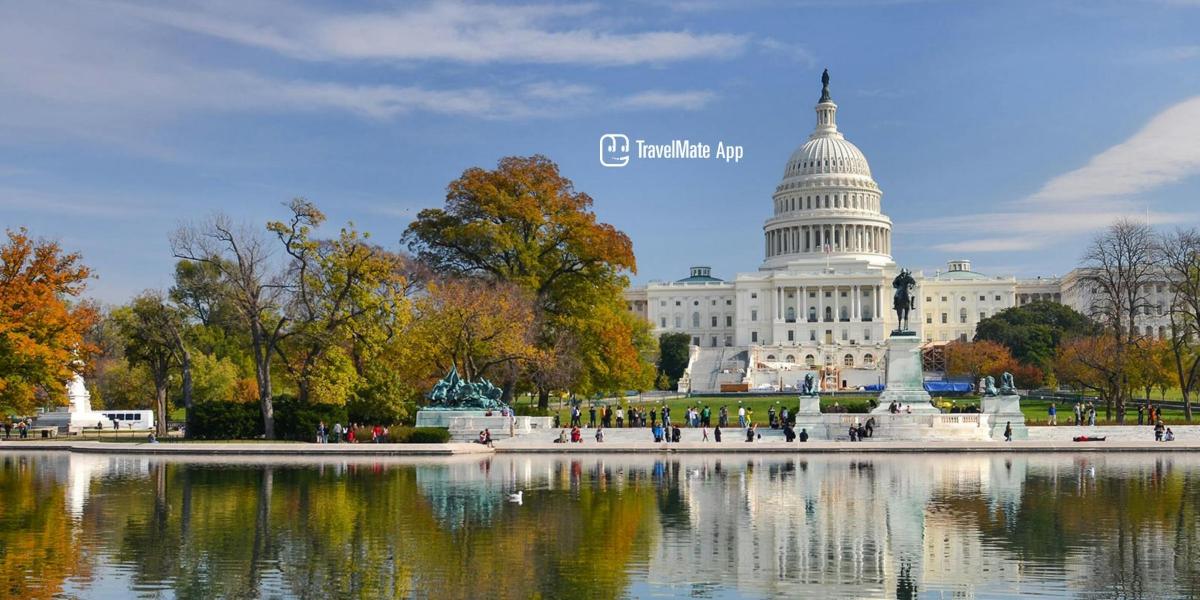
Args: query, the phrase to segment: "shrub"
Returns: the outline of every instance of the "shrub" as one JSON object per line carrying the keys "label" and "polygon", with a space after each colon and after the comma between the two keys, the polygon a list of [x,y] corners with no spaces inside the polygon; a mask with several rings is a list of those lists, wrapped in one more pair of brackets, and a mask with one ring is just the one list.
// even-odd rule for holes
{"label": "shrub", "polygon": [[444,428],[430,427],[398,427],[391,430],[389,435],[390,441],[398,443],[447,443],[450,439],[450,434],[448,430]]}
{"label": "shrub", "polygon": [[303,404],[292,396],[280,395],[274,399],[275,428],[276,438],[283,440],[314,441],[318,423],[324,421],[329,432],[335,423],[348,424],[346,407],[332,404]]}
{"label": "shrub", "polygon": [[552,416],[553,412],[548,408],[541,408],[535,405],[527,404],[516,404],[512,407],[516,416],[524,416],[543,417]]}
{"label": "shrub", "polygon": [[263,420],[259,405],[255,403],[229,402],[199,402],[194,405],[188,417],[186,431],[187,438],[203,440],[210,439],[251,439],[260,437],[263,431]]}

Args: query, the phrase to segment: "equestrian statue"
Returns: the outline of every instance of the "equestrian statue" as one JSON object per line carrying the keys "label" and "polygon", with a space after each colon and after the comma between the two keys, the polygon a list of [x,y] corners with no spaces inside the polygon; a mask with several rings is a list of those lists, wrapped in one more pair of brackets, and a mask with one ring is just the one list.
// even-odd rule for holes
{"label": "equestrian statue", "polygon": [[895,333],[913,333],[909,328],[909,312],[915,308],[915,297],[912,292],[916,282],[909,270],[903,268],[894,279],[892,285],[895,290],[893,302],[893,309],[897,312],[898,324]]}

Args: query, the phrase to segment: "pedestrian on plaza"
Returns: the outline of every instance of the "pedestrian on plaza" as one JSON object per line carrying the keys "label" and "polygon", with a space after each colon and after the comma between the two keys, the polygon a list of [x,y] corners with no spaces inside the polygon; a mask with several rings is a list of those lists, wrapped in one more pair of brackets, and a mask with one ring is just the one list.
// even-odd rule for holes
{"label": "pedestrian on plaza", "polygon": [[[485,428],[484,433],[484,442],[486,446],[490,448],[494,447],[493,444],[492,436],[489,429]],[[387,432],[386,428],[384,435],[386,439]]]}
{"label": "pedestrian on plaza", "polygon": [[622,407],[619,404],[615,412],[616,412],[616,428],[624,428],[624,412]]}
{"label": "pedestrian on plaza", "polygon": [[848,432],[850,442],[854,442],[858,441],[857,436],[857,429],[852,423],[849,428],[849,434]]}
{"label": "pedestrian on plaza", "polygon": [[804,427],[802,429],[799,435],[799,441],[802,443],[807,442],[809,438],[809,435]]}
{"label": "pedestrian on plaza", "polygon": [[340,422],[336,422],[332,429],[334,443],[341,443],[342,439],[343,431],[343,427]]}
{"label": "pedestrian on plaza", "polygon": [[1155,441],[1159,442],[1163,440],[1165,426],[1161,420],[1155,424],[1154,429]]}
{"label": "pedestrian on plaza", "polygon": [[1089,402],[1088,411],[1089,425],[1094,427],[1096,424],[1096,416],[1097,412],[1094,404]]}
{"label": "pedestrian on plaza", "polygon": [[571,418],[571,426],[576,427],[581,425],[581,410],[578,405],[572,407]]}
{"label": "pedestrian on plaza", "polygon": [[718,422],[719,426],[724,427],[728,427],[729,421],[729,412],[727,406],[723,405],[720,409]]}
{"label": "pedestrian on plaza", "polygon": [[595,440],[598,442],[604,442],[604,433],[603,428],[597,428],[595,434]]}
{"label": "pedestrian on plaza", "polygon": [[667,428],[671,427],[670,412],[670,408],[667,404],[662,407],[662,418],[663,426]]}
{"label": "pedestrian on plaza", "polygon": [[1006,427],[1004,431],[1004,438],[1006,442],[1012,442],[1012,434],[1011,421],[1006,422]]}
{"label": "pedestrian on plaza", "polygon": [[768,410],[768,419],[769,427],[775,430],[778,426],[776,419],[776,412],[774,406],[770,406]]}
{"label": "pedestrian on plaza", "polygon": [[755,439],[755,430],[752,424],[746,428],[746,442],[753,442]]}
{"label": "pedestrian on plaza", "polygon": [[1145,411],[1145,407],[1144,403],[1138,403],[1137,409],[1138,425],[1143,425],[1144,423]]}
{"label": "pedestrian on plaza", "polygon": [[701,422],[704,427],[711,427],[711,410],[709,406],[705,406],[702,410],[701,415]]}
{"label": "pedestrian on plaza", "polygon": [[743,428],[747,427],[746,416],[746,410],[744,406],[739,406],[738,411],[738,418],[739,428]]}
{"label": "pedestrian on plaza", "polygon": [[781,420],[784,425],[788,425],[791,424],[789,412],[787,407],[783,407],[781,411]]}
{"label": "pedestrian on plaza", "polygon": [[1074,410],[1075,426],[1082,426],[1082,408],[1080,403],[1076,402],[1074,405]]}
{"label": "pedestrian on plaza", "polygon": [[1167,427],[1164,436],[1164,442],[1170,442],[1175,440],[1175,436],[1171,429]]}
{"label": "pedestrian on plaza", "polygon": [[6,419],[3,424],[4,436],[6,440],[11,438],[11,434],[12,424],[10,420]]}
{"label": "pedestrian on plaza", "polygon": [[859,442],[860,441],[865,441],[867,435],[867,431],[865,425],[859,424],[857,432]]}
{"label": "pedestrian on plaza", "polygon": [[657,419],[657,409],[652,408],[650,412],[650,422],[652,429],[656,425]]}
{"label": "pedestrian on plaza", "polygon": [[783,432],[785,437],[785,441],[789,443],[795,440],[795,433],[793,429],[785,421],[783,428]]}
{"label": "pedestrian on plaza", "polygon": [[1056,425],[1056,417],[1057,411],[1055,403],[1052,402],[1048,410],[1048,425]]}
{"label": "pedestrian on plaza", "polygon": [[[589,407],[589,427],[596,427],[596,407],[593,405]],[[577,426],[579,425],[573,424],[571,426]]]}
{"label": "pedestrian on plaza", "polygon": [[672,443],[679,443],[681,440],[681,431],[678,425],[672,426]]}
{"label": "pedestrian on plaza", "polygon": [[709,437],[708,436],[708,430],[706,426],[702,426],[702,441],[708,441]]}
{"label": "pedestrian on plaza", "polygon": [[875,417],[870,417],[866,422],[864,429],[867,438],[873,437],[873,433],[875,426]]}
{"label": "pedestrian on plaza", "polygon": [[316,441],[318,444],[322,444],[326,442],[327,429],[325,424],[322,419],[318,424],[316,432]]}
{"label": "pedestrian on plaza", "polygon": [[714,430],[714,440],[717,444],[721,442],[721,428],[719,424]]}

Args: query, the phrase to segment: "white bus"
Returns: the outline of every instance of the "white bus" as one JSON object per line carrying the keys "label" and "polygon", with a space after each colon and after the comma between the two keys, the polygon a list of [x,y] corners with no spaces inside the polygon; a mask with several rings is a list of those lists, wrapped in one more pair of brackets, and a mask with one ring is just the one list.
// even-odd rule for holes
{"label": "white bus", "polygon": [[150,410],[104,410],[99,412],[105,420],[103,424],[103,429],[136,430],[147,430],[155,428],[154,417],[154,411]]}

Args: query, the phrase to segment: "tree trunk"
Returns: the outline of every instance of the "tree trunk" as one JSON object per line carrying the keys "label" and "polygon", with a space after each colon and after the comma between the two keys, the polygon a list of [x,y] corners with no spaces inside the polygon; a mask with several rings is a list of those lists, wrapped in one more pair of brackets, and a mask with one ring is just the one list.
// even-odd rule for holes
{"label": "tree trunk", "polygon": [[167,401],[168,389],[165,374],[161,379],[156,376],[156,411],[157,415],[156,422],[156,435],[164,438],[167,434]]}
{"label": "tree trunk", "polygon": [[186,348],[181,347],[181,352],[182,392],[182,396],[185,409],[190,417],[190,412],[193,406],[193,382],[192,377],[190,351]]}
{"label": "tree trunk", "polygon": [[537,405],[540,410],[549,410],[549,390],[539,387],[538,392],[538,401]]}

